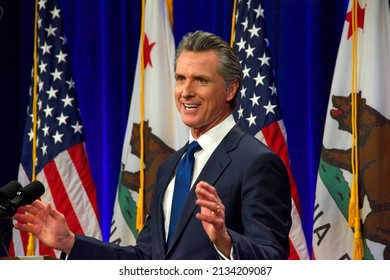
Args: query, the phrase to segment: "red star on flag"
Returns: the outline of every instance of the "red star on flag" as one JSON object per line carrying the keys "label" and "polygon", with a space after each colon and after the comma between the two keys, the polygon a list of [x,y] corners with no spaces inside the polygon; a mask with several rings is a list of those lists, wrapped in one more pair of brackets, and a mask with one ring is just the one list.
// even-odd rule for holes
{"label": "red star on flag", "polygon": [[[357,28],[359,28],[363,29],[364,25],[365,9],[360,7],[359,3],[358,2],[357,13]],[[350,22],[349,23],[348,39],[350,38],[355,30],[353,30],[352,21],[352,10],[346,14],[346,21]]]}
{"label": "red star on flag", "polygon": [[144,68],[146,68],[148,64],[152,67],[153,67],[151,59],[151,53],[152,49],[156,43],[156,42],[149,44],[149,40],[146,34],[145,33],[144,44]]}

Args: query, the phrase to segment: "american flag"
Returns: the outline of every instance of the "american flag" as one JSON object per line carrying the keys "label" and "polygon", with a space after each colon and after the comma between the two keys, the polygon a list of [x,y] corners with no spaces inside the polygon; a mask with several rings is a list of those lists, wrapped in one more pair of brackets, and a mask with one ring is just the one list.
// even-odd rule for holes
{"label": "american flag", "polygon": [[234,113],[235,118],[242,128],[262,141],[279,155],[284,162],[288,170],[290,177],[293,209],[291,214],[293,222],[290,234],[290,254],[289,259],[309,259],[306,241],[303,233],[300,216],[299,199],[296,184],[291,172],[286,139],[286,133],[283,121],[271,60],[265,25],[264,11],[261,0],[238,0],[236,13],[234,39],[233,48],[238,56],[242,66],[244,78],[242,87],[238,99],[238,107]]}
{"label": "american flag", "polygon": [[[37,80],[36,97],[34,102],[34,66],[32,73],[32,85],[29,92],[30,100],[25,128],[23,149],[18,178],[23,186],[35,179],[41,181],[45,187],[45,193],[41,198],[43,202],[51,202],[54,207],[64,214],[70,228],[74,232],[92,236],[101,239],[95,188],[90,169],[85,149],[85,137],[78,104],[75,85],[69,62],[70,58],[67,47],[67,40],[64,33],[60,7],[58,0],[38,0],[37,5],[37,45],[36,50]],[[13,230],[13,241],[10,247],[10,254],[18,256],[26,255],[26,248],[29,243],[27,234]],[[57,252],[35,241],[34,250],[34,255],[42,255],[59,256]],[[36,143],[36,156],[33,155],[33,143]]]}

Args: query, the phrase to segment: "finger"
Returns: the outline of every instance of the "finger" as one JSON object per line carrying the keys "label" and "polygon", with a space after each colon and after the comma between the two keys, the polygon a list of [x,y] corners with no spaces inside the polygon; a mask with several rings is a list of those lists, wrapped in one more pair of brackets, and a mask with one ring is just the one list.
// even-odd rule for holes
{"label": "finger", "polygon": [[29,213],[34,215],[39,211],[36,208],[30,205],[27,205],[19,207],[18,212],[19,213]]}
{"label": "finger", "polygon": [[17,223],[14,224],[14,228],[19,229],[17,230],[30,231],[32,227],[32,225],[30,224],[17,222]]}
{"label": "finger", "polygon": [[34,201],[34,202],[29,205],[24,205],[18,208],[18,212],[27,212],[34,215],[40,211],[41,210],[45,208],[45,206],[41,201],[37,200]]}
{"label": "finger", "polygon": [[213,186],[208,183],[204,181],[200,181],[197,185],[196,187],[200,189],[198,190],[202,190],[216,194],[217,194],[216,190]]}
{"label": "finger", "polygon": [[217,205],[213,203],[207,201],[197,200],[195,204],[202,208],[201,209],[200,213],[209,217],[211,218],[209,219],[222,218],[224,221],[225,217],[225,209],[223,205]]}
{"label": "finger", "polygon": [[206,222],[213,225],[214,227],[219,228],[223,226],[224,224],[224,218],[222,217],[209,214],[205,214],[200,212],[196,214],[196,218],[203,222]]}
{"label": "finger", "polygon": [[16,223],[14,226],[15,228],[16,229],[27,232],[32,232],[30,233],[36,234],[36,229],[33,225],[29,224]]}
{"label": "finger", "polygon": [[217,205],[215,210],[212,211],[212,214],[217,215],[220,213],[222,213],[221,208],[221,206],[219,205]]}
{"label": "finger", "polygon": [[[33,206],[37,208],[38,209],[43,209],[45,207],[45,203],[44,205],[41,200],[38,199],[36,200],[32,203],[30,204]],[[50,203],[49,201],[46,205],[50,204]]]}
{"label": "finger", "polygon": [[12,218],[12,219],[17,221],[18,222],[25,222],[26,216],[26,214],[22,214],[19,213],[15,214]]}
{"label": "finger", "polygon": [[56,210],[57,209],[51,207],[50,205],[49,208],[49,215],[55,219],[56,220],[63,218],[65,216],[60,212]]}
{"label": "finger", "polygon": [[195,202],[197,206],[202,207],[204,207],[215,213],[219,213],[224,211],[225,210],[224,206],[221,202],[217,202],[203,199],[197,199]]}
{"label": "finger", "polygon": [[33,216],[29,214],[15,214],[13,217],[13,219],[17,221],[19,223],[32,223],[34,220],[34,216]]}
{"label": "finger", "polygon": [[195,189],[195,193],[196,193],[198,199],[203,199],[211,201],[215,201],[213,202],[218,203],[220,202],[220,199],[215,189],[216,188],[209,189],[211,188],[204,188],[201,186],[200,186]]}
{"label": "finger", "polygon": [[41,216],[46,214],[46,211],[50,211],[51,207],[50,203],[45,204],[47,205],[42,204],[39,200],[35,200],[31,205],[27,205],[20,207],[19,207],[18,211],[12,218],[21,222],[28,223],[30,223],[34,221],[36,217]]}

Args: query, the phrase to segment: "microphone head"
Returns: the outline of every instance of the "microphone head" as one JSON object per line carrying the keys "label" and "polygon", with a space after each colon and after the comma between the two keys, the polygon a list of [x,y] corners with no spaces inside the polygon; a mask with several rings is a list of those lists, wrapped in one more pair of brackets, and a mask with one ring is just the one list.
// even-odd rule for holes
{"label": "microphone head", "polygon": [[[0,218],[8,218],[13,216],[17,211],[19,207],[23,205],[30,204],[40,197],[46,191],[42,183],[38,181],[34,181],[22,188],[17,191],[15,196],[11,199],[0,199]],[[8,186],[5,193],[8,195],[12,192],[7,190],[11,189],[13,191],[16,185],[14,182],[10,187]]]}
{"label": "microphone head", "polygon": [[40,197],[40,196],[44,194],[45,190],[45,189],[42,183],[38,181],[34,181],[22,188],[17,192],[17,195],[23,197],[23,204],[30,204]]}
{"label": "microphone head", "polygon": [[10,199],[14,198],[17,193],[22,187],[20,183],[14,180],[15,181],[12,181],[7,184],[0,189],[0,199]]}

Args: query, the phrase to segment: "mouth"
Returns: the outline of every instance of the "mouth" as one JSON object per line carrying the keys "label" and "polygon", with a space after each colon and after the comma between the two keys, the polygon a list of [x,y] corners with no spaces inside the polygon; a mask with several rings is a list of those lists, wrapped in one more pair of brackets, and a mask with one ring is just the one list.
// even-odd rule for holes
{"label": "mouth", "polygon": [[194,104],[183,104],[185,109],[185,110],[189,110],[189,111],[197,109],[200,105]]}
{"label": "mouth", "polygon": [[339,109],[332,109],[331,111],[331,115],[334,116],[339,116],[343,114],[343,111]]}

